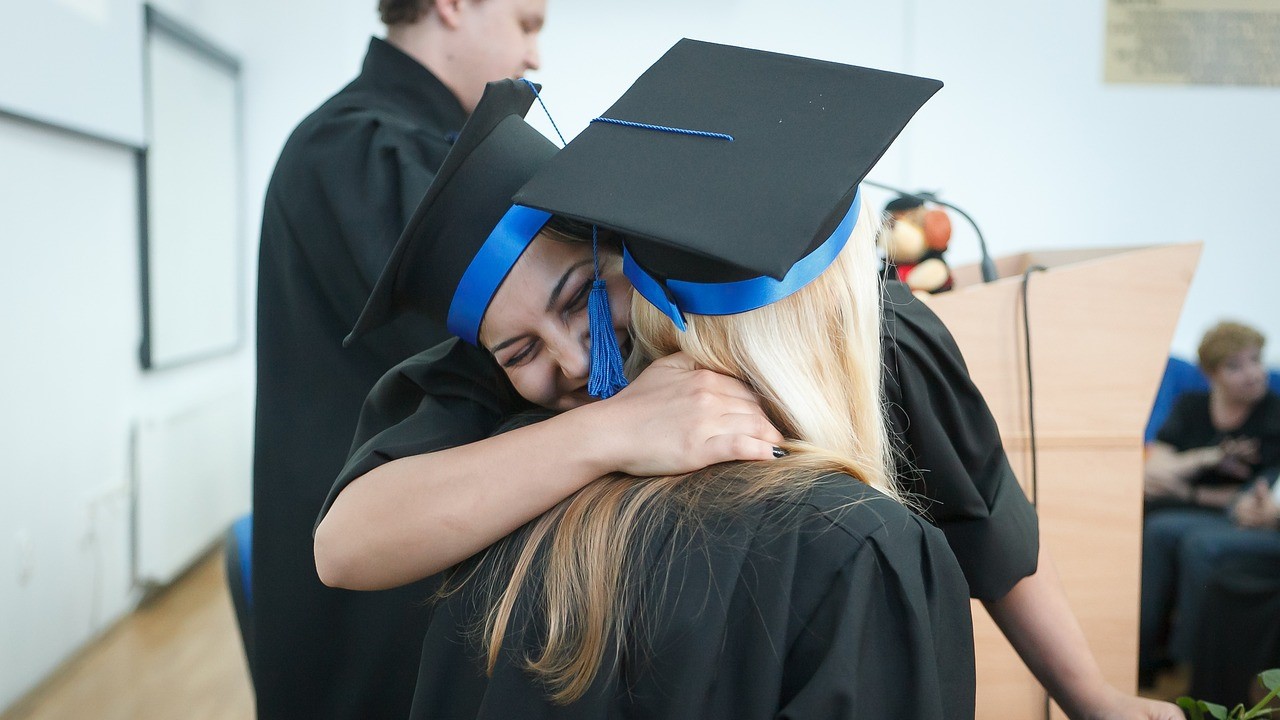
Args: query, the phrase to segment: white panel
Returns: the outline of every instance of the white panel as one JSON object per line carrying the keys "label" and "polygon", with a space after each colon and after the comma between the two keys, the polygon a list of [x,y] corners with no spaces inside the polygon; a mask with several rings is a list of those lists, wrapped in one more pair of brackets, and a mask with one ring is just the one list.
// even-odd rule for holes
{"label": "white panel", "polygon": [[142,109],[142,52],[143,14],[140,0],[7,0],[0,7],[0,109],[119,142],[140,147],[144,141]]}
{"label": "white panel", "polygon": [[251,471],[249,428],[245,423],[240,395],[233,391],[176,408],[168,413],[145,417],[139,421],[136,438],[136,556],[138,580],[162,584],[170,582],[209,546],[245,508],[247,481]]}
{"label": "white panel", "polygon": [[0,355],[0,453],[6,460],[0,479],[5,501],[0,502],[0,711],[131,606],[130,586],[128,474],[129,409],[138,372],[136,354],[139,335],[137,273],[138,222],[136,160],[132,150],[0,118],[0,316],[5,326]]}
{"label": "white panel", "polygon": [[241,340],[240,299],[242,294],[240,212],[238,72],[206,56],[166,33],[153,30],[149,36],[149,89],[151,136],[147,175],[148,212],[147,259],[149,326],[147,359],[152,367],[168,366],[235,349]]}

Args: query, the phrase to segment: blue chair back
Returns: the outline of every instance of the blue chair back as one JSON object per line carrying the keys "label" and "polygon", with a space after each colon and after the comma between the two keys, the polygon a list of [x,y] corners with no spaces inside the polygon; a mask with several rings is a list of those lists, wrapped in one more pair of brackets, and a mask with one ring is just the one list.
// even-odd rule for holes
{"label": "blue chair back", "polygon": [[254,665],[254,650],[255,638],[253,617],[251,561],[252,535],[252,514],[246,514],[235,521],[228,530],[224,538],[225,566],[229,592],[232,598],[246,657],[251,680],[256,683],[256,675]]}

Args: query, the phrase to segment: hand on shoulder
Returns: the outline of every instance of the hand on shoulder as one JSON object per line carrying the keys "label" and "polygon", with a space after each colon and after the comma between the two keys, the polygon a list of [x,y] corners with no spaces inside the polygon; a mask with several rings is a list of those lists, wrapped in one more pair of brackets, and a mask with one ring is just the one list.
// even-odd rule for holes
{"label": "hand on shoulder", "polygon": [[616,470],[638,476],[650,476],[688,473],[718,463],[739,460],[773,460],[775,447],[783,441],[783,436],[767,418],[756,395],[741,381],[697,366],[685,353],[679,353],[655,361],[618,395],[580,409],[594,414],[594,421]]}

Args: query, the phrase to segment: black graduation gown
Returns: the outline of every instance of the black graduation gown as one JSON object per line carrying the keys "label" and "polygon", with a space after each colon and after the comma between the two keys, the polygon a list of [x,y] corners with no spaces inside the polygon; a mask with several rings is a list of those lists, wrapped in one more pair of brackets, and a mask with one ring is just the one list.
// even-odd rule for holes
{"label": "black graduation gown", "polygon": [[[1007,461],[993,416],[969,376],[958,347],[941,321],[900,282],[886,282],[882,334],[892,442],[912,465],[900,474],[907,488],[925,500],[928,519],[943,531],[966,577],[972,597],[990,601],[1002,597],[1020,579],[1035,572],[1038,552],[1038,520]],[[355,478],[390,460],[473,442],[491,434],[505,416],[529,408],[512,390],[487,353],[460,342],[451,341],[403,362],[384,377],[366,400],[351,457],[326,500],[321,517],[341,489]]]}
{"label": "black graduation gown", "polygon": [[926,513],[945,534],[969,582],[971,596],[985,601],[1002,598],[1021,579],[1036,572],[1039,547],[1038,519],[1010,466],[993,415],[968,373],[962,354],[945,325],[904,283],[885,282],[882,342],[885,359],[885,392],[894,446],[907,461],[899,473],[909,489],[926,502]]}
{"label": "black graduation gown", "polygon": [[607,663],[583,698],[565,707],[548,701],[545,688],[523,669],[522,660],[540,641],[539,621],[522,606],[514,617],[497,666],[488,679],[466,632],[474,622],[473,584],[443,602],[425,639],[411,718],[456,719],[648,718],[712,720],[883,718],[974,718],[974,658],[967,587],[942,533],[884,495],[844,475],[834,475],[798,501],[764,503],[732,518],[703,518],[709,527],[674,537],[670,527],[658,531],[636,574],[653,605],[643,608],[649,622],[630,635],[629,646],[618,664]]}
{"label": "black graduation gown", "polygon": [[299,124],[282,151],[266,194],[259,259],[257,408],[254,463],[252,577],[255,644],[252,661],[260,719],[403,717],[408,711],[421,635],[429,616],[421,609],[422,587],[377,594],[332,590],[321,585],[315,573],[311,537],[315,512],[347,457],[362,401],[381,375],[401,360],[448,337],[443,329],[420,318],[407,318],[344,349],[340,343],[353,326],[401,230],[441,164],[466,115],[454,96],[424,67],[380,39],[372,39],[360,76]]}

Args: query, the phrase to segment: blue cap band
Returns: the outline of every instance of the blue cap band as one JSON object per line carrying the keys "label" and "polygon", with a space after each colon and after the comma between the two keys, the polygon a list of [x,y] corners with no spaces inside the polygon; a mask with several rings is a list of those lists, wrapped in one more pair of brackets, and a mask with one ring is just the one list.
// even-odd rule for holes
{"label": "blue cap band", "polygon": [[532,240],[551,217],[550,213],[514,204],[496,225],[469,264],[457,286],[448,311],[447,326],[450,332],[473,345],[478,345],[478,333],[481,322],[494,295],[510,271]]}
{"label": "blue cap band", "polygon": [[861,203],[859,187],[846,214],[828,239],[795,264],[780,281],[767,276],[726,283],[705,283],[671,280],[663,284],[640,267],[624,247],[623,270],[637,292],[672,320],[681,331],[686,330],[682,312],[704,315],[732,315],[756,309],[778,301],[796,292],[814,280],[832,264],[849,239],[859,216]]}

